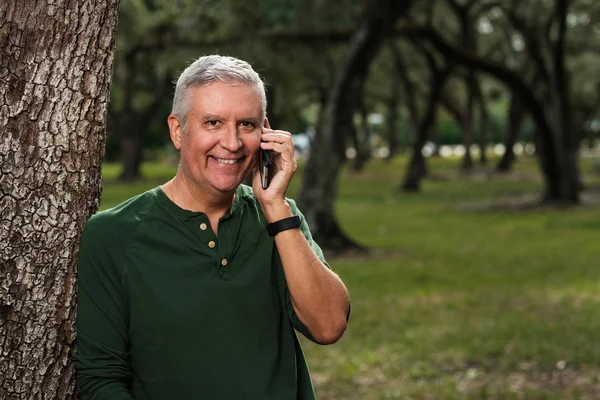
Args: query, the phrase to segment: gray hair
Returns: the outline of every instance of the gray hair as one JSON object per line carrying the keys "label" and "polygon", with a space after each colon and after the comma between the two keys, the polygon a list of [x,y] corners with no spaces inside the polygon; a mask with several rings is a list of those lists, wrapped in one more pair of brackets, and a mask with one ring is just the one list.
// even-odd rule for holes
{"label": "gray hair", "polygon": [[209,55],[200,57],[185,69],[178,78],[176,85],[172,109],[172,114],[176,116],[185,131],[187,116],[190,107],[189,102],[188,89],[195,87],[200,87],[211,83],[215,81],[219,81],[229,84],[243,83],[258,89],[261,98],[263,117],[266,115],[266,109],[267,103],[264,83],[260,76],[256,73],[248,62],[233,57],[216,55]]}

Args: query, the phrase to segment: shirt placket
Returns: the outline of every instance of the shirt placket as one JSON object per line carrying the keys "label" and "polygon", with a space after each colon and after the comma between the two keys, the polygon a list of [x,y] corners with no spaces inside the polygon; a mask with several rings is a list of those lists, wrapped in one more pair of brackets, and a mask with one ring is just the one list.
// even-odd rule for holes
{"label": "shirt placket", "polygon": [[230,256],[231,256],[230,229],[230,218],[220,220],[218,229],[218,240],[217,253],[218,255],[216,269],[218,278],[227,281],[232,279]]}
{"label": "shirt placket", "polygon": [[203,215],[201,220],[196,222],[198,227],[201,232],[200,234],[200,238],[202,246],[206,246],[206,251],[209,255],[211,260],[211,264],[215,265],[213,261],[219,259],[219,252],[220,242],[218,238],[214,233],[211,228],[207,217]]}

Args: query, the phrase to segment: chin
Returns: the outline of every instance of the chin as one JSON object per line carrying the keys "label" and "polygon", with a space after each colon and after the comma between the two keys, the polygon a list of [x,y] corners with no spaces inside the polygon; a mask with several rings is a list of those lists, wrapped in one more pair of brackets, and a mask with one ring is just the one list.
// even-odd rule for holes
{"label": "chin", "polygon": [[214,182],[211,186],[217,190],[218,191],[224,193],[228,193],[235,192],[235,191],[239,186],[242,182],[242,180],[235,180],[237,181],[222,182],[224,181],[218,182]]}

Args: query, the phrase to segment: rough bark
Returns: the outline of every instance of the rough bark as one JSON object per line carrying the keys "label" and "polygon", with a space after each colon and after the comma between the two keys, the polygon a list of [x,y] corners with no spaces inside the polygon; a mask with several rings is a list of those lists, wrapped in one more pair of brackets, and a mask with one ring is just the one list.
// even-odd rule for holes
{"label": "rough bark", "polygon": [[89,216],[97,210],[101,191],[101,163],[105,141],[105,122],[112,69],[118,0],[91,1],[87,0],[71,1],[7,0],[0,7],[0,78],[6,84],[0,86],[0,261],[0,399],[70,399],[74,397],[75,387],[71,361],[75,337],[74,325],[76,277],[76,257],[80,233]]}
{"label": "rough bark", "polygon": [[400,2],[389,0],[381,0],[374,3],[366,2],[369,12],[363,24],[357,31],[350,42],[346,58],[328,96],[326,105],[321,117],[315,140],[311,147],[311,153],[303,177],[299,198],[299,202],[311,227],[314,237],[323,247],[335,250],[341,250],[360,247],[342,232],[334,216],[334,204],[337,193],[337,179],[344,159],[339,154],[344,142],[344,133],[352,122],[352,117],[360,102],[360,94],[371,63],[394,24],[401,14],[407,11],[412,2],[408,1]]}

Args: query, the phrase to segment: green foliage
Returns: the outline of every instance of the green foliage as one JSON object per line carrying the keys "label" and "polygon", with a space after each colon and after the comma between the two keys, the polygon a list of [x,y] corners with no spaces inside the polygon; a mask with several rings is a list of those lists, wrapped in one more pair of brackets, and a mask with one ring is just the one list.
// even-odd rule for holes
{"label": "green foliage", "polygon": [[[172,91],[172,83],[163,91],[157,90],[165,80],[173,81],[179,72],[193,59],[202,54],[216,53],[233,55],[249,60],[265,79],[270,98],[269,114],[280,128],[295,132],[305,131],[307,127],[316,125],[322,101],[330,88],[345,56],[347,41],[331,40],[323,33],[346,32],[349,36],[364,18],[365,12],[376,2],[345,0],[176,0],[122,0],[110,107],[109,128],[107,142],[107,159],[117,159],[122,133],[118,132],[118,118],[125,113],[128,84],[134,85],[132,109],[140,112],[147,108],[157,97],[161,97],[161,106],[149,118],[149,125],[144,134],[143,144],[146,149],[161,150],[168,141],[165,120],[170,110]],[[474,3],[470,16],[472,26],[477,37],[477,53],[492,61],[503,63],[530,79],[532,63],[523,42],[523,37],[508,20],[507,14],[514,6],[517,15],[529,24],[540,24],[549,14],[553,2],[548,0],[528,2],[477,0],[473,2],[453,0],[460,4]],[[577,126],[587,125],[598,109],[600,81],[597,74],[598,56],[600,3],[587,0],[577,0],[570,3],[567,59]],[[386,114],[385,99],[392,95],[400,80],[387,44],[371,66],[365,89],[365,103],[368,111]],[[415,3],[410,18],[398,21],[397,30],[415,24],[432,25],[455,44],[460,40],[459,24],[449,0],[428,0]],[[419,113],[423,113],[430,84],[430,72],[423,57],[414,44],[415,38],[392,35],[390,39],[399,49],[408,68],[409,77],[416,87],[416,102]],[[493,142],[501,142],[506,134],[506,110],[503,105],[508,92],[502,83],[483,75],[480,79],[483,93],[488,102],[494,127],[490,136]],[[439,125],[442,143],[461,143],[461,132],[456,122],[445,115]],[[459,107],[464,108],[466,95],[462,79],[463,70],[458,68],[447,89]],[[398,129],[401,143],[412,143],[410,131],[402,120]],[[399,110],[403,120],[407,116],[408,98],[401,87]],[[533,125],[529,122],[521,139],[529,140]],[[322,33],[322,40],[306,39],[308,33]],[[128,71],[127,56],[136,62],[133,71]],[[374,132],[383,134],[383,127],[374,127]],[[598,135],[597,131],[589,131],[589,136]],[[441,63],[443,59],[436,54],[436,59]]]}
{"label": "green foliage", "polygon": [[[600,254],[597,231],[600,227],[600,215],[595,207],[581,207],[562,210],[517,208],[515,204],[534,198],[542,184],[533,159],[519,158],[514,174],[505,177],[491,176],[482,171],[469,178],[448,172],[458,170],[458,160],[430,159],[431,174],[439,179],[425,182],[423,194],[402,195],[395,192],[407,160],[399,157],[388,164],[374,162],[361,174],[344,173],[340,181],[337,211],[340,223],[350,236],[373,249],[370,256],[353,255],[329,260],[349,288],[353,309],[349,327],[341,341],[334,345],[323,347],[303,341],[319,399],[369,400],[398,398],[449,399],[527,398],[533,399],[595,398],[600,350],[596,337],[600,324],[597,316],[600,270],[596,267]],[[144,164],[146,181],[136,186],[116,184],[111,180],[118,175],[118,166],[106,165],[102,209],[165,181],[174,174],[174,168],[156,164]],[[593,160],[582,161],[586,184],[592,188],[600,185],[600,176],[593,174]],[[291,194],[296,193],[300,179],[298,175],[292,183]]]}

